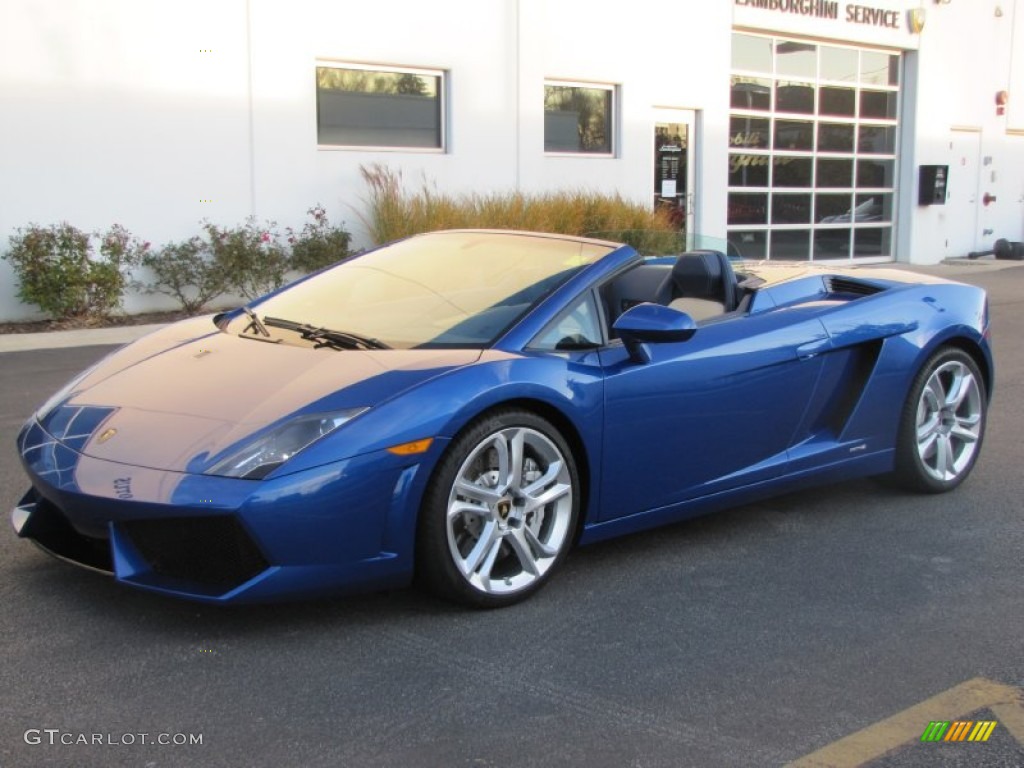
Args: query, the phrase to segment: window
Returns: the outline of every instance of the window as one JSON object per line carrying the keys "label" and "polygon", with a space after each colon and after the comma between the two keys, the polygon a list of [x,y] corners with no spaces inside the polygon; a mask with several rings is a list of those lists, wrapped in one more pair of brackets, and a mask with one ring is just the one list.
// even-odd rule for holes
{"label": "window", "polygon": [[603,155],[612,155],[614,151],[613,136],[614,86],[545,83],[544,96],[545,152]]}
{"label": "window", "polygon": [[553,322],[547,326],[531,344],[529,348],[545,351],[568,351],[590,349],[602,346],[602,337],[599,317],[592,294],[588,292]]}
{"label": "window", "polygon": [[844,259],[892,256],[898,137],[900,55],[872,49],[789,40],[770,36],[738,33],[733,36],[731,90],[728,213],[729,240],[744,257],[784,259]]}
{"label": "window", "polygon": [[444,150],[443,107],[444,75],[436,71],[357,67],[322,64],[316,67],[318,145],[325,146],[406,148]]}

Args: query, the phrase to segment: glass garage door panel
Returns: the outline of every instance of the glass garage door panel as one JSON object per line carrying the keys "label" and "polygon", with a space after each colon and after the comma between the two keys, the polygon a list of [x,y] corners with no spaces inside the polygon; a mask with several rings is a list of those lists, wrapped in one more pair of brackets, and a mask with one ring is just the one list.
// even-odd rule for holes
{"label": "glass garage door panel", "polygon": [[743,257],[794,260],[885,259],[893,256],[901,60],[898,54],[881,50],[794,40],[768,35],[734,33],[732,53],[728,212],[729,241]]}

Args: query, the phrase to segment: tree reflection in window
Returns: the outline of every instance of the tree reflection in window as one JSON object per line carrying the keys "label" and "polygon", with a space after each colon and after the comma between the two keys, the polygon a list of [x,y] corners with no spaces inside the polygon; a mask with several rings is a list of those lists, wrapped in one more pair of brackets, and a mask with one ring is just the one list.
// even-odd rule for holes
{"label": "tree reflection in window", "polygon": [[316,68],[318,141],[319,145],[402,147],[429,149],[443,149],[442,73],[425,73],[323,65]]}
{"label": "tree reflection in window", "polygon": [[612,154],[612,136],[613,88],[546,84],[544,95],[545,131],[545,151],[604,154]]}
{"label": "tree reflection in window", "polygon": [[341,91],[359,93],[398,94],[425,96],[433,98],[437,96],[439,77],[405,72],[392,72],[317,66],[317,89]]}

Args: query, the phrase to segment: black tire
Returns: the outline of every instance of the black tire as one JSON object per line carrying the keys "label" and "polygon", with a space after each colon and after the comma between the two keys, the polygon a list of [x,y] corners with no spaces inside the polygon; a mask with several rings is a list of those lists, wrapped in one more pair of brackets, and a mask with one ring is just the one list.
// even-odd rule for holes
{"label": "black tire", "polygon": [[579,513],[580,491],[576,463],[567,442],[552,424],[534,413],[516,408],[486,413],[457,434],[436,468],[425,493],[418,523],[416,559],[417,581],[442,599],[480,608],[499,608],[519,602],[540,589],[563,561],[574,540]]}
{"label": "black tire", "polygon": [[974,359],[964,351],[953,347],[943,347],[936,351],[916,374],[902,410],[896,446],[895,467],[890,479],[903,488],[917,492],[938,493],[954,490],[970,473],[980,452],[984,435],[988,401],[984,380]]}

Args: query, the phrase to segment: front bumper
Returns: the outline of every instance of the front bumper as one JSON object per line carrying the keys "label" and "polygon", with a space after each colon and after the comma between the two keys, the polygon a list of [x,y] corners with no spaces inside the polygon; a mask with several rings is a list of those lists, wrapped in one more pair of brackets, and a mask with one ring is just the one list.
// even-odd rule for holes
{"label": "front bumper", "polygon": [[17,446],[33,486],[11,514],[16,532],[56,557],[104,573],[133,586],[180,597],[214,603],[267,601],[297,596],[368,591],[406,585],[411,578],[416,514],[428,470],[443,449],[437,440],[426,455],[409,458],[378,451],[272,479],[257,481],[164,471],[96,459],[69,448],[31,420],[20,433]]}

